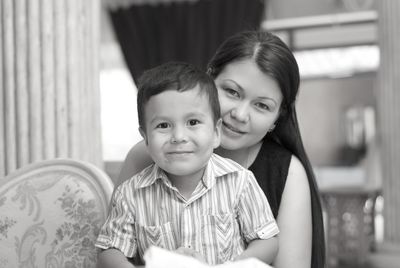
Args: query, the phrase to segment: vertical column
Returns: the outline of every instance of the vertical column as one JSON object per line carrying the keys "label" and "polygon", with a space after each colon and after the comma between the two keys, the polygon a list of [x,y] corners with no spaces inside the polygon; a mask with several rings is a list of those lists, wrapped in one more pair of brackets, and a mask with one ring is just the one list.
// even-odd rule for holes
{"label": "vertical column", "polygon": [[16,47],[15,45],[16,51],[15,55],[16,67],[15,81],[16,85],[16,100],[17,126],[17,165],[20,166],[27,164],[29,161],[29,134],[28,132],[29,128],[28,111],[27,107],[29,107],[28,102],[28,91],[27,82],[28,78],[27,71],[27,31],[26,24],[27,26],[26,6],[26,0],[15,0],[15,17]]}
{"label": "vertical column", "polygon": [[389,245],[393,245],[398,249],[400,244],[400,181],[400,88],[400,55],[399,51],[400,47],[400,30],[398,26],[400,23],[400,1],[396,0],[381,0],[376,2],[378,6],[379,18],[378,22],[379,36],[379,42],[381,57],[380,67],[378,73],[378,81],[376,91],[377,100],[378,126],[378,138],[381,145],[384,206],[384,244]]}
{"label": "vertical column", "polygon": [[3,42],[3,72],[4,110],[0,112],[4,112],[5,132],[4,142],[5,144],[5,158],[6,170],[13,170],[17,168],[16,135],[16,123],[15,116],[16,112],[15,105],[15,77],[14,39],[15,35],[14,26],[14,20],[13,16],[14,12],[14,5],[13,0],[2,0],[2,24]]}
{"label": "vertical column", "polygon": [[[87,1],[88,8],[86,9],[90,11],[90,16],[87,18],[96,23],[87,24],[89,33],[90,32],[89,45],[92,49],[88,53],[89,57],[87,62],[89,63],[88,70],[92,71],[89,75],[90,78],[88,88],[100,89],[100,83],[99,75],[100,57],[100,22],[101,6],[98,2],[98,0]],[[101,120],[100,119],[101,109],[100,105],[101,101],[100,90],[92,90],[89,106],[93,108],[90,111],[89,128],[98,135],[93,135],[91,150],[91,159],[100,166],[103,163],[102,150]]]}
{"label": "vertical column", "polygon": [[[5,162],[5,137],[4,120],[4,116],[0,113],[0,166],[0,177],[4,176],[5,174],[6,167]],[[4,68],[3,64],[1,64],[3,61],[3,46],[2,41],[0,41],[0,88],[4,87],[3,80],[3,72]],[[2,5],[0,2],[0,40],[5,40],[3,33],[3,17],[4,19]],[[0,111],[4,111],[3,98],[4,100],[4,91],[0,89]]]}
{"label": "vertical column", "polygon": [[42,122],[41,102],[42,98],[41,68],[40,31],[40,23],[39,0],[30,0],[27,2],[28,40],[28,73],[29,111],[29,123],[30,127],[29,132],[29,143],[30,149],[29,162],[35,162],[43,159],[43,144],[44,142],[42,134],[43,133]]}
{"label": "vertical column", "polygon": [[44,140],[43,149],[44,159],[55,158],[55,150],[56,144],[55,135],[56,131],[55,124],[55,89],[54,64],[56,59],[54,57],[54,42],[55,36],[53,26],[54,26],[53,19],[53,1],[45,0],[40,0],[40,8],[39,8],[41,15],[40,25],[41,33],[41,59],[42,73],[41,71],[42,79],[42,107],[43,129],[43,138]]}
{"label": "vertical column", "polygon": [[101,166],[102,160],[100,124],[99,72],[99,26],[100,0],[0,0],[0,88],[0,166],[0,176],[6,175],[24,165],[41,160],[62,157],[88,161]]}
{"label": "vertical column", "polygon": [[[88,78],[83,86],[85,103],[83,103],[82,109],[85,109],[86,105],[93,108],[85,114],[85,122],[90,122],[84,125],[85,131],[91,131],[99,134],[88,138],[87,135],[85,143],[93,144],[87,152],[86,157],[93,159],[98,162],[102,160],[101,152],[101,148],[97,147],[97,145],[101,144],[101,129],[100,120],[92,120],[100,115],[100,90],[94,91],[89,89],[94,88],[99,88],[99,80],[98,76],[99,70],[99,62],[100,54],[98,45],[100,42],[100,31],[98,23],[85,23],[84,34],[84,43],[91,44],[84,46],[86,58],[83,65],[83,69],[85,70],[85,74]],[[101,14],[100,6],[95,2],[98,0],[91,0],[89,1],[84,1],[85,8],[83,8],[84,14],[83,18],[88,21],[100,22],[100,12]]]}
{"label": "vertical column", "polygon": [[56,93],[55,100],[55,106],[56,136],[56,155],[63,158],[69,156],[68,139],[68,115],[69,111],[68,108],[67,73],[66,64],[67,60],[66,17],[66,5],[65,1],[54,1],[54,18],[55,40],[54,47],[55,45],[54,55],[55,59],[54,72]]}
{"label": "vertical column", "polygon": [[80,91],[79,84],[79,70],[81,66],[79,64],[77,41],[75,38],[77,38],[78,20],[77,22],[78,14],[77,6],[79,0],[70,0],[66,1],[67,21],[66,37],[67,47],[67,53],[68,55],[66,64],[67,72],[68,96],[68,106],[70,107],[70,111],[68,115],[69,127],[69,131],[70,155],[74,158],[78,158],[80,149],[79,136],[80,136],[79,129],[80,110],[79,105],[80,101],[79,96]]}

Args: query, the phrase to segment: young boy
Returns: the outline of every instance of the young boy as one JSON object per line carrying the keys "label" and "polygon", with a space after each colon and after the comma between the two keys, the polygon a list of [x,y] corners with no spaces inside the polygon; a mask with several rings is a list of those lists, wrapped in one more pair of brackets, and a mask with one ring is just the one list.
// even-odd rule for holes
{"label": "young boy", "polygon": [[146,71],[139,80],[137,102],[139,122],[139,130],[145,141],[148,151],[154,163],[122,184],[115,190],[111,201],[109,215],[97,239],[96,246],[104,250],[99,255],[99,267],[133,267],[127,259],[132,259],[136,263],[141,263],[145,250],[152,245],[202,258],[211,265],[248,257],[256,257],[270,264],[277,253],[278,242],[276,236],[279,231],[266,198],[256,181],[252,173],[235,162],[213,154],[213,150],[219,146],[221,121],[217,89],[212,79],[208,75],[185,63],[171,62]]}

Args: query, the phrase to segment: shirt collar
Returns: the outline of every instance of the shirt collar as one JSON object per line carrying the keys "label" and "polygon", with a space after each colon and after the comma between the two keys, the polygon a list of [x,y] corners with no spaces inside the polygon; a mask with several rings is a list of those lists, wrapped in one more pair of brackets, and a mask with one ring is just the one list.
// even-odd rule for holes
{"label": "shirt collar", "polygon": [[[202,181],[206,188],[211,188],[215,183],[216,179],[225,175],[239,171],[245,169],[237,163],[229,159],[220,156],[216,154],[213,154],[208,162],[205,172],[203,176]],[[151,165],[138,174],[138,179],[136,184],[136,188],[142,188],[147,187],[153,184],[158,180],[162,180],[166,185],[171,186],[171,184],[164,171],[155,164]]]}
{"label": "shirt collar", "polygon": [[202,179],[204,184],[207,188],[211,188],[215,183],[216,179],[225,175],[236,172],[240,170],[245,169],[237,163],[229,159],[225,158],[222,157],[216,154],[212,154],[212,155],[206,169],[205,174]]}
{"label": "shirt collar", "polygon": [[154,163],[148,167],[138,174],[138,179],[135,188],[144,188],[149,186],[153,184],[158,180],[161,180],[168,185],[170,185],[171,184],[164,171],[155,164]]}

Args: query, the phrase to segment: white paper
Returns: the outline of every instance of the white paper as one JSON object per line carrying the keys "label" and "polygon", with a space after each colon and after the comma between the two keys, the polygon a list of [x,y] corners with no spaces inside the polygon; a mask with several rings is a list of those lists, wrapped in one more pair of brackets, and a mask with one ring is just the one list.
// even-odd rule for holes
{"label": "white paper", "polygon": [[240,268],[244,267],[249,268],[273,268],[266,264],[255,258],[250,258],[233,262],[228,262],[223,264],[212,266],[202,262],[194,258],[166,250],[158,247],[152,246],[146,251],[144,255],[144,259],[146,263],[146,268],[165,268],[169,267],[176,268],[208,268],[212,267],[219,268]]}

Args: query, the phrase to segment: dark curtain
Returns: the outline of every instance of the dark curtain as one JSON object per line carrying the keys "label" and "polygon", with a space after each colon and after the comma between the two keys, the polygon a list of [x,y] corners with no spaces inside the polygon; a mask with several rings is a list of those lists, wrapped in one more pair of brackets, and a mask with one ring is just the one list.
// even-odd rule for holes
{"label": "dark curtain", "polygon": [[183,61],[192,63],[203,69],[220,44],[230,35],[243,30],[253,30],[259,28],[263,17],[264,9],[264,1],[260,0],[198,0],[200,1],[170,2],[166,3],[134,5],[109,11],[114,29],[128,67],[135,80],[144,70],[171,60]]}

